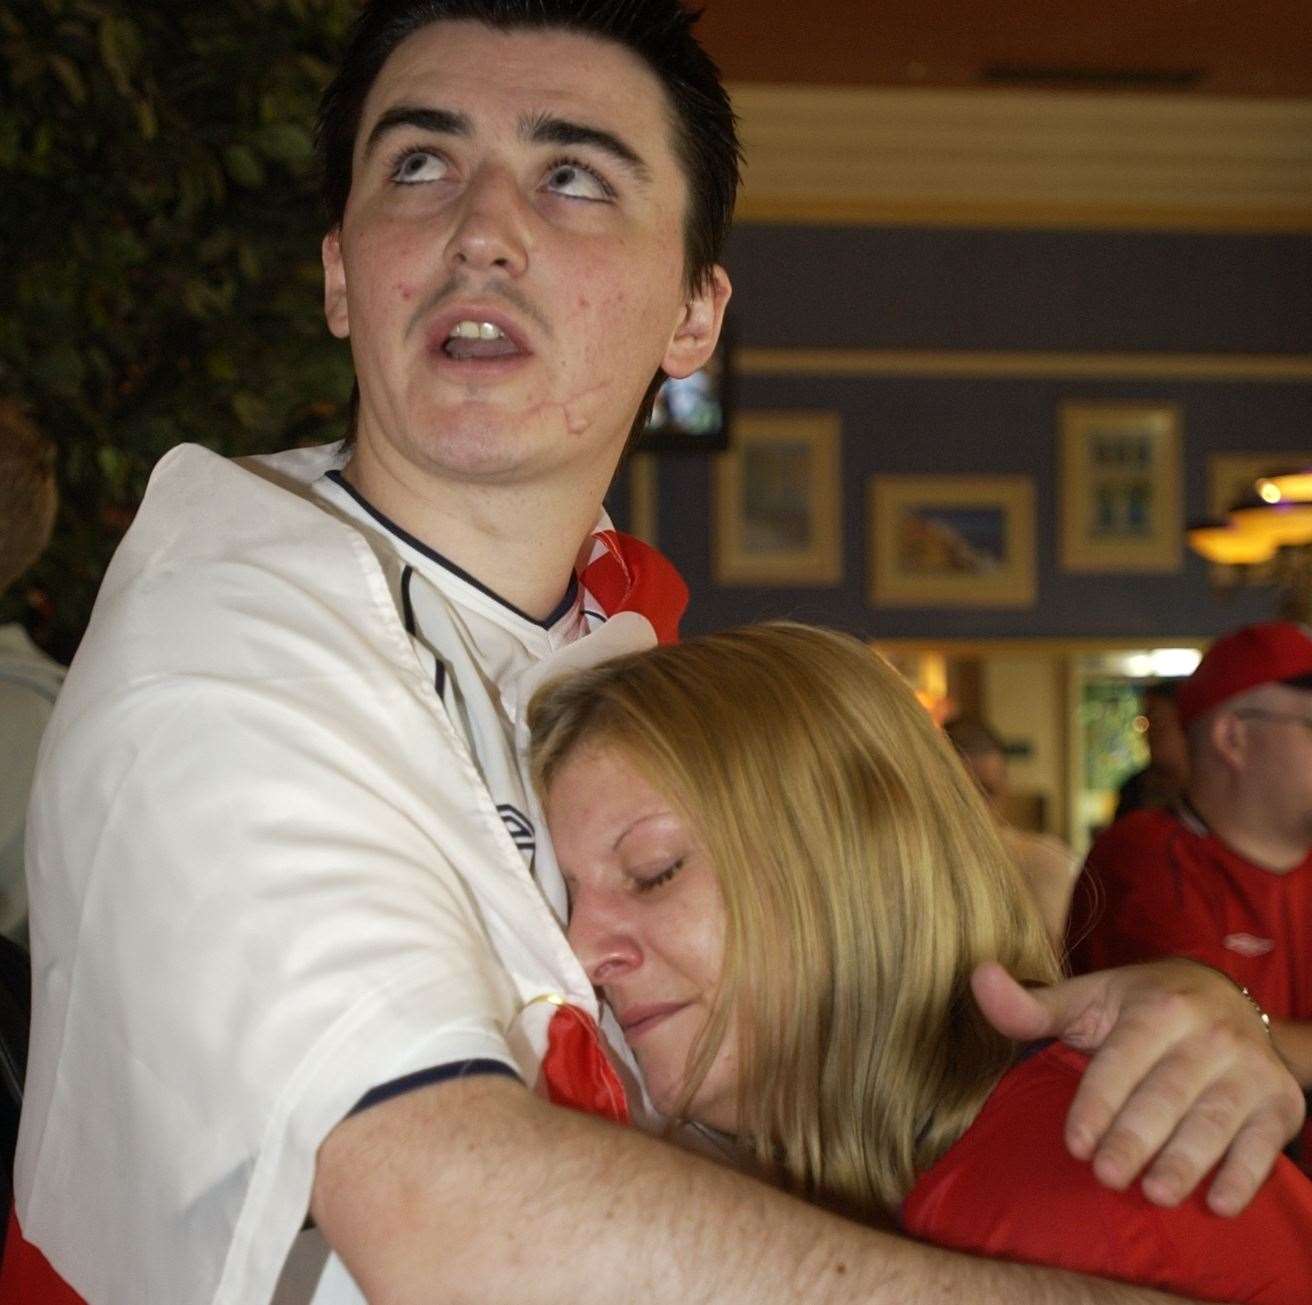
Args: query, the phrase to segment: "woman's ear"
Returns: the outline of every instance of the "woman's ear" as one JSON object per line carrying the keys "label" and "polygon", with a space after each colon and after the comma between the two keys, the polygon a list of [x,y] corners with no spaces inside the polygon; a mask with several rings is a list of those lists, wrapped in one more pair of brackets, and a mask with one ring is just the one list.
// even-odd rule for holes
{"label": "woman's ear", "polygon": [[663,372],[674,378],[686,378],[706,364],[715,350],[723,324],[725,309],[732,293],[732,288],[725,269],[717,264],[693,290],[684,305],[682,313],[661,364]]}

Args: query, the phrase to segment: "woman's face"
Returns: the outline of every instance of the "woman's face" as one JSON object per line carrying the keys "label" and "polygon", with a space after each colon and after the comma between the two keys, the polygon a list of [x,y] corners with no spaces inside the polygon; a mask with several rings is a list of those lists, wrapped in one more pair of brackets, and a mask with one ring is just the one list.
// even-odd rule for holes
{"label": "woman's face", "polygon": [[[700,835],[615,746],[584,744],[564,760],[546,796],[546,813],[556,855],[570,892],[571,910],[568,938],[593,982],[603,993],[625,1031],[656,1107],[668,1114],[679,1100],[693,1046],[712,1009],[723,960],[725,912],[716,877]],[[687,1111],[690,1117],[732,1133],[736,1125],[736,1028],[731,1018],[718,1053]]]}

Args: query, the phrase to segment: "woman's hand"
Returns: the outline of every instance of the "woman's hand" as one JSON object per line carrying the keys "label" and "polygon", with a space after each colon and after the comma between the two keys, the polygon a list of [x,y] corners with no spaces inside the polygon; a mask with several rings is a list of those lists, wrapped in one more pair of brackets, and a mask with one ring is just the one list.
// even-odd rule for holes
{"label": "woman's hand", "polygon": [[972,987],[983,1013],[1000,1032],[1023,1041],[1054,1037],[1094,1054],[1066,1120],[1066,1145],[1076,1158],[1091,1159],[1097,1179],[1112,1188],[1125,1189],[1151,1161],[1141,1185],[1147,1199],[1168,1207],[1183,1201],[1220,1160],[1206,1203],[1217,1214],[1234,1215],[1245,1207],[1268,1174],[1280,1150],[1302,1125],[1304,1097],[1276,1052],[1252,1004],[1229,979],[1202,965],[1176,958],[1078,976],[1044,989],[1025,989],[995,962],[981,965],[972,975]]}

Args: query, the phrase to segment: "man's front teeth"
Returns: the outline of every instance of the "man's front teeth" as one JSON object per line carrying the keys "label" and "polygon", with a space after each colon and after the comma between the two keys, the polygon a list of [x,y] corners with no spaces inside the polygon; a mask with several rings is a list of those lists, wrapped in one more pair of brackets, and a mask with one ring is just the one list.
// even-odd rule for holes
{"label": "man's front teeth", "polygon": [[506,338],[504,332],[490,322],[478,322],[470,320],[463,320],[454,324],[450,330],[448,338],[493,340]]}

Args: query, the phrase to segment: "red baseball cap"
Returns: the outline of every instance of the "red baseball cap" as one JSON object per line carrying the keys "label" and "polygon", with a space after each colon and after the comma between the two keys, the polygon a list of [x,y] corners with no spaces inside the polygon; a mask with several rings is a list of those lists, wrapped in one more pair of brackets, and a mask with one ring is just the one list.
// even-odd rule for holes
{"label": "red baseball cap", "polygon": [[1222,637],[1212,644],[1193,673],[1180,687],[1175,697],[1181,724],[1187,724],[1236,695],[1268,683],[1283,683],[1295,687],[1312,689],[1312,630],[1302,624],[1275,621],[1251,625]]}

